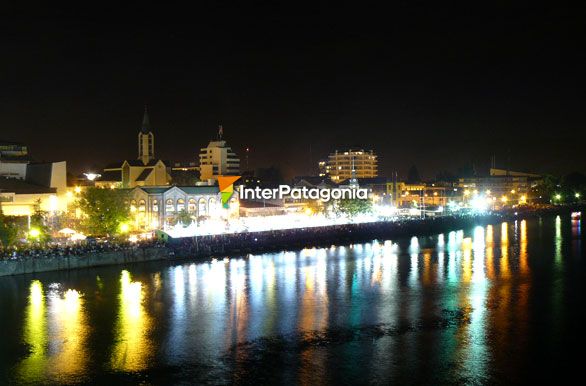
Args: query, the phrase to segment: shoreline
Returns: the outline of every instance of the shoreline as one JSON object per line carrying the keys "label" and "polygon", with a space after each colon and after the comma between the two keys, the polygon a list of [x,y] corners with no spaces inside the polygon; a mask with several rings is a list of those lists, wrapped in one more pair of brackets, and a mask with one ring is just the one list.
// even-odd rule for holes
{"label": "shoreline", "polygon": [[400,222],[380,222],[338,225],[317,228],[303,228],[278,231],[270,231],[170,239],[166,247],[138,247],[130,250],[112,251],[76,256],[20,259],[0,261],[0,277],[56,271],[64,271],[113,265],[120,265],[158,261],[184,261],[188,260],[203,261],[219,254],[245,255],[252,253],[265,253],[312,247],[325,247],[371,241],[377,239],[400,238],[414,235],[427,236],[476,225],[485,225],[499,221],[508,221],[520,218],[533,218],[548,215],[561,215],[584,209],[584,206],[567,206],[535,210],[498,212],[475,216],[455,217],[450,216]]}

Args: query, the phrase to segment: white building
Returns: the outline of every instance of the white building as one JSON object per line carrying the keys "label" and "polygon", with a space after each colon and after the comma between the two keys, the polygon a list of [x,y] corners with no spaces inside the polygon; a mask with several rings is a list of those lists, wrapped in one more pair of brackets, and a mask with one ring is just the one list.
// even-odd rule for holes
{"label": "white building", "polygon": [[160,228],[173,223],[180,212],[185,211],[194,219],[226,219],[238,215],[239,208],[238,197],[235,193],[230,201],[229,209],[222,208],[221,195],[217,186],[195,186],[177,187],[152,186],[150,187],[137,187],[130,191],[131,200],[130,204],[131,212],[135,214],[136,227],[142,229],[153,229]]}
{"label": "white building", "polygon": [[222,140],[223,130],[222,125],[219,128],[218,140],[210,142],[206,148],[200,149],[199,160],[200,164],[199,168],[200,174],[200,180],[204,181],[212,179],[217,179],[217,176],[239,175],[240,171],[240,161],[237,156],[227,144],[225,140]]}

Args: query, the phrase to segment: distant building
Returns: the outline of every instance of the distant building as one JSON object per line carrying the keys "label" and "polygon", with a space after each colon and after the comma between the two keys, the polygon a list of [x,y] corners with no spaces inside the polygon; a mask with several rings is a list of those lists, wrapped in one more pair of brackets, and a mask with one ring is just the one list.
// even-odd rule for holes
{"label": "distant building", "polygon": [[167,165],[164,161],[155,158],[154,147],[154,135],[151,130],[149,116],[145,107],[142,125],[138,135],[138,159],[132,160],[126,160],[115,162],[105,167],[103,172],[99,178],[95,180],[95,185],[99,187],[122,188],[132,188],[138,186],[157,186],[168,185],[171,179]]}
{"label": "distant building", "polygon": [[33,162],[26,145],[21,143],[4,141],[0,141],[0,199],[5,215],[24,216],[32,214],[36,205],[40,205],[40,209],[50,212],[66,211],[66,202],[63,198],[67,192],[67,166],[65,161],[55,162]]}
{"label": "distant building", "polygon": [[223,129],[220,125],[218,135],[218,140],[210,141],[207,147],[200,149],[199,162],[200,180],[203,181],[214,179],[215,180],[218,176],[233,175],[239,175],[240,171],[240,161],[237,156],[222,138],[223,136]]}
{"label": "distant building", "polygon": [[327,158],[326,160],[319,160],[318,163],[318,173],[319,177],[329,177],[328,164]]}
{"label": "distant building", "polygon": [[377,157],[372,150],[368,151],[361,149],[350,149],[346,151],[339,151],[337,150],[329,155],[325,170],[320,166],[320,174],[328,175],[335,182],[339,182],[353,178],[373,178],[378,176]]}
{"label": "distant building", "polygon": [[41,210],[49,212],[58,212],[67,210],[67,201],[65,198],[67,193],[66,174],[66,161],[46,163],[33,163],[27,164],[26,179],[14,178],[0,177],[0,201],[5,215],[25,216],[31,215],[34,211],[34,207],[39,204]]}
{"label": "distant building", "polygon": [[457,185],[463,191],[468,191],[474,194],[478,193],[491,195],[497,198],[507,197],[514,200],[516,196],[522,195],[526,196],[530,191],[532,187],[534,187],[541,181],[542,177],[537,174],[513,171],[502,169],[491,168],[489,176],[472,177],[464,178],[459,178]]}
{"label": "distant building", "polygon": [[0,176],[10,178],[25,179],[27,166],[31,161],[31,158],[28,153],[28,147],[24,144],[16,142],[0,141]]}
{"label": "distant building", "polygon": [[387,185],[387,194],[391,197],[391,201],[397,208],[416,207],[445,207],[450,199],[455,197],[453,190],[444,186],[438,186],[434,184],[417,183],[413,184],[402,182],[389,182]]}

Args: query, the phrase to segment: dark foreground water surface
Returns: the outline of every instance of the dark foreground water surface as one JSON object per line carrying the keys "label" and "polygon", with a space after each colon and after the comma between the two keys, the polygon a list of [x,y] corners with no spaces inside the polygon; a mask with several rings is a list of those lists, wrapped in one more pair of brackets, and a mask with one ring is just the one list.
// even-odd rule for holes
{"label": "dark foreground water surface", "polygon": [[563,216],[513,221],[425,237],[229,258],[202,263],[156,263],[0,278],[0,383],[195,384],[388,384],[392,382],[411,383],[520,383],[552,376],[581,374],[586,322],[583,315],[585,292],[584,240],[579,221]]}

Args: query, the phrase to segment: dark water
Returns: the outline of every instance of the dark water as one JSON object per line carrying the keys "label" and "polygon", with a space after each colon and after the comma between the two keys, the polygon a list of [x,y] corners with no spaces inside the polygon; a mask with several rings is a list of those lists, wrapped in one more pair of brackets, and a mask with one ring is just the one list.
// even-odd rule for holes
{"label": "dark water", "polygon": [[197,384],[377,384],[402,383],[455,384],[520,383],[561,374],[582,374],[582,353],[586,319],[583,315],[585,293],[584,239],[579,222],[563,216],[510,222],[445,233],[438,236],[396,240],[224,259],[200,264],[186,263],[171,266],[161,263],[0,278],[0,383]]}

